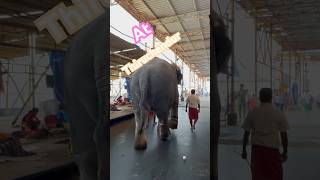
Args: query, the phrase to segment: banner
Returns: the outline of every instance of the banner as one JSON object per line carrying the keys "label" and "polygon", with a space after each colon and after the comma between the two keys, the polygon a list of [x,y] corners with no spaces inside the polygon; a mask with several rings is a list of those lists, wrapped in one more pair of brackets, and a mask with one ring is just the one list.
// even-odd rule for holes
{"label": "banner", "polygon": [[131,79],[129,78],[125,78],[125,88],[127,91],[128,94],[128,98],[131,102],[132,98],[131,96],[130,87]]}
{"label": "banner", "polygon": [[63,102],[64,98],[64,94],[63,77],[63,61],[65,57],[65,52],[57,51],[52,51],[49,56],[50,66],[53,73],[53,87],[55,96],[58,101]]}
{"label": "banner", "polygon": [[298,104],[299,92],[299,87],[297,83],[298,82],[293,82],[291,86],[291,94],[293,98],[294,105],[297,105]]}

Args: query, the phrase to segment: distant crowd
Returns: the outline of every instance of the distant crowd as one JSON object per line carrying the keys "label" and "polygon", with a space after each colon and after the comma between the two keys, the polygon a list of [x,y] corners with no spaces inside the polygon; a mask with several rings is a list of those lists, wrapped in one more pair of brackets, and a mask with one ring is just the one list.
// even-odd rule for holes
{"label": "distant crowd", "polygon": [[[296,95],[292,95],[287,91],[282,92],[279,90],[274,90],[273,95],[273,99],[272,103],[276,109],[281,110],[279,111],[296,110],[302,110],[306,112],[308,112],[316,108],[320,108],[320,92],[317,96],[313,96],[310,92],[307,92],[301,96]],[[250,110],[252,110],[258,106],[259,102],[257,102],[257,99],[254,93],[250,94],[248,89],[245,88],[243,84],[240,84],[240,86],[239,90],[235,91],[234,95],[235,101],[234,107],[235,111],[240,119],[243,119]],[[228,108],[226,104],[226,103],[222,106],[224,113],[228,113]],[[230,107],[229,105],[229,109],[230,111]]]}

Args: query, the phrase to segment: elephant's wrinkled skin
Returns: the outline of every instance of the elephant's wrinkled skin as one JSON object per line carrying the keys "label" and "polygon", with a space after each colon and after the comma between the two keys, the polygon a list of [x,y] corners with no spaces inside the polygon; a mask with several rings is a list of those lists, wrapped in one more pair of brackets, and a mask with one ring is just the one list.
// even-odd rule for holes
{"label": "elephant's wrinkled skin", "polygon": [[107,53],[107,33],[110,29],[107,29],[107,23],[108,13],[105,13],[79,31],[73,38],[66,56],[64,67],[64,75],[65,97],[66,111],[70,116],[71,139],[75,156],[80,172],[80,180],[104,180],[109,178],[108,169],[109,157],[107,143],[107,121],[106,116],[107,104],[106,99],[107,95],[107,85],[106,78],[108,78],[106,61]]}
{"label": "elephant's wrinkled skin", "polygon": [[148,120],[149,111],[154,111],[159,120],[159,130],[160,136],[164,141],[168,136],[170,131],[169,128],[176,129],[178,124],[178,108],[179,98],[178,89],[177,85],[181,82],[182,76],[180,69],[175,64],[171,64],[163,60],[155,58],[137,70],[132,76],[131,87],[131,91],[133,103],[133,108],[135,116],[135,149],[145,149],[147,146],[147,141],[144,130]]}

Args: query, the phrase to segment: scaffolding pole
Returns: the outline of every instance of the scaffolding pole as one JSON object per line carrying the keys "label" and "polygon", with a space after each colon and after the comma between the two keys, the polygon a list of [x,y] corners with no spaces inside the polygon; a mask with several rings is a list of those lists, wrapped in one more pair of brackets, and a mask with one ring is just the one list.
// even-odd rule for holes
{"label": "scaffolding pole", "polygon": [[[183,78],[184,80],[183,76],[184,78],[184,74],[182,77],[181,84],[181,100],[183,103],[184,99],[184,94],[183,91],[184,93],[183,87],[184,89],[184,82]],[[181,69],[182,75],[184,72],[184,66],[182,60],[181,62]]]}
{"label": "scaffolding pole", "polygon": [[192,77],[191,70],[189,67],[189,84],[188,82],[189,86],[189,93],[191,89],[191,77],[192,79],[191,75]]}
{"label": "scaffolding pole", "polygon": [[31,75],[30,73],[31,93],[32,98],[31,105],[33,107],[35,107],[35,90],[34,92],[35,86],[35,70],[34,61],[36,53],[36,49],[31,47],[36,47],[36,34],[34,32],[30,32],[32,33],[29,33],[29,51],[29,56],[31,64],[30,71]]}
{"label": "scaffolding pole", "polygon": [[298,57],[298,61],[299,73],[299,82],[300,86],[299,95],[302,96],[302,89],[303,91],[302,86],[303,86],[302,81],[302,68],[301,63],[302,59],[302,55],[301,53]]}
{"label": "scaffolding pole", "polygon": [[258,94],[257,74],[258,64],[258,51],[257,47],[258,35],[257,18],[256,16],[254,20],[255,28],[255,41],[254,45],[255,51],[254,68],[254,83],[255,95],[256,101],[258,97],[257,93]]}
{"label": "scaffolding pole", "polygon": [[269,43],[270,47],[269,45],[270,51],[269,49],[270,64],[270,88],[273,89],[273,47],[272,36],[273,32],[272,23],[270,26],[270,30]]}
{"label": "scaffolding pole", "polygon": [[281,87],[283,84],[283,44],[281,45],[280,56],[280,85],[279,89],[281,89]]}
{"label": "scaffolding pole", "polygon": [[[8,110],[9,106],[9,76],[10,78],[9,72],[7,72],[6,88],[6,107]],[[10,62],[11,61],[7,60],[8,66],[8,71],[9,71]]]}
{"label": "scaffolding pole", "polygon": [[304,58],[305,58],[303,54],[302,56],[302,60],[301,58],[302,62],[301,64],[302,68],[301,71],[302,79],[301,77],[302,83],[301,81],[302,87],[301,86],[302,90],[302,92],[301,90],[303,96],[304,94],[304,87],[305,83],[304,74],[305,69],[304,66]]}
{"label": "scaffolding pole", "polygon": [[231,125],[236,125],[237,123],[237,116],[235,112],[235,96],[234,91],[235,93],[234,82],[234,78],[235,72],[234,74],[235,66],[235,53],[234,48],[235,50],[235,40],[234,36],[235,26],[235,1],[233,0],[231,0],[231,37],[232,45],[231,62],[231,105],[230,109],[229,122],[227,122]]}
{"label": "scaffolding pole", "polygon": [[42,79],[46,74],[47,71],[49,70],[50,66],[48,65],[44,72],[42,74],[39,78],[35,84],[35,89],[34,87],[33,92],[31,92],[27,99],[24,103],[22,107],[14,120],[14,121],[10,124],[15,125],[23,111],[27,104],[30,100],[36,89],[40,83]]}
{"label": "scaffolding pole", "polygon": [[291,61],[292,55],[292,51],[290,48],[289,53],[289,62],[288,60],[289,64],[289,83],[288,88],[290,89],[292,81],[291,83]]}

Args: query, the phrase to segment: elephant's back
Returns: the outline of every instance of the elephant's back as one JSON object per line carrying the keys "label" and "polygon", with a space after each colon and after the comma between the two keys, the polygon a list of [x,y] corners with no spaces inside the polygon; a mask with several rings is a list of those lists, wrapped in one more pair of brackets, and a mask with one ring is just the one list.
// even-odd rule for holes
{"label": "elephant's back", "polygon": [[[80,86],[82,84],[77,80],[80,78],[84,81],[92,81],[89,78],[93,77],[95,71],[93,66],[94,62],[93,62],[96,46],[102,46],[99,39],[106,37],[104,31],[106,25],[104,20],[107,15],[103,14],[92,22],[85,26],[80,31],[76,33],[72,39],[65,58],[64,63],[64,78],[66,84],[70,83],[74,84],[78,81]],[[91,69],[87,67],[93,67]],[[79,75],[81,73],[81,78]]]}
{"label": "elephant's back", "polygon": [[[160,97],[161,96],[167,94],[162,92],[166,92],[173,93],[176,91],[177,85],[176,71],[173,68],[171,64],[163,60],[156,58],[155,59],[150,61],[137,70],[133,76],[133,82],[139,83],[140,89],[148,89],[150,93],[154,96]],[[168,98],[166,97],[161,97],[164,98]]]}

